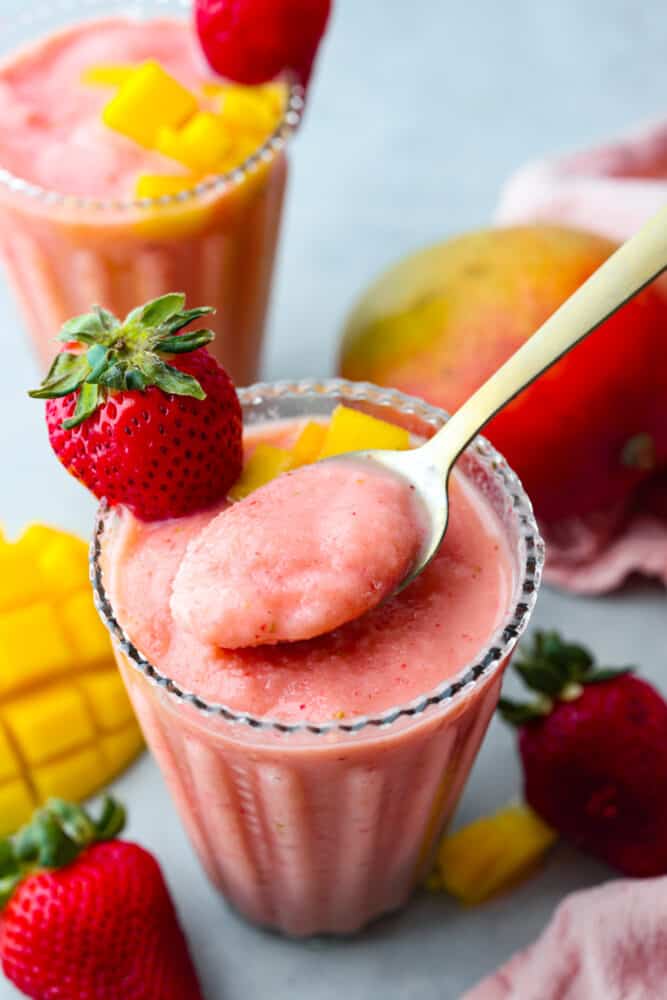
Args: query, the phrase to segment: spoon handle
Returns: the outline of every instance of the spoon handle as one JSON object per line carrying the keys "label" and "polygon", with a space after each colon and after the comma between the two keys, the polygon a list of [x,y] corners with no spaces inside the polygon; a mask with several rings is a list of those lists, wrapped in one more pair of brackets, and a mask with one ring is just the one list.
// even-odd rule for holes
{"label": "spoon handle", "polygon": [[[485,424],[508,402],[637,293],[667,267],[667,206],[634,236],[620,247],[462,406],[424,447],[436,465],[444,470],[449,467]],[[591,380],[595,378],[595,371],[590,371]]]}

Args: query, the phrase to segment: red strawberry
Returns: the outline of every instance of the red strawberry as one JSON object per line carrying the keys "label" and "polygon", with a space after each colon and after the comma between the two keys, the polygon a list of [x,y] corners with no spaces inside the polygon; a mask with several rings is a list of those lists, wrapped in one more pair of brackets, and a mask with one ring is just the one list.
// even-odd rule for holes
{"label": "red strawberry", "polygon": [[232,383],[226,373],[203,347],[214,335],[208,330],[180,333],[189,323],[212,310],[203,307],[184,311],[185,296],[173,293],[132,311],[122,324],[111,314],[99,308],[64,325],[60,339],[83,347],[59,353],[44,383],[29,395],[47,399],[46,412],[50,442],[61,463],[100,499],[127,505],[139,519],[150,520],[179,516],[201,509],[223,497],[240,474],[242,462],[242,422],[240,405]]}
{"label": "red strawberry", "polygon": [[629,669],[597,669],[589,652],[583,647],[563,642],[557,633],[537,633],[532,647],[516,666],[525,683],[540,695],[532,705],[519,705],[501,698],[500,709],[506,720],[520,727],[519,747],[524,771],[525,799],[538,814],[568,840],[630,876],[653,876],[667,873],[667,703],[654,688],[629,673]]}
{"label": "red strawberry", "polygon": [[325,31],[331,8],[331,0],[197,0],[195,7],[196,23],[202,48],[212,68],[221,75],[233,81],[249,85],[267,82],[285,71],[292,72],[302,84],[307,85],[320,41]]}
{"label": "red strawberry", "polygon": [[99,821],[93,821],[82,809],[53,799],[13,841],[0,841],[0,939],[0,956],[4,973],[26,996],[41,1000],[203,1000],[183,933],[160,869],[154,858],[139,846],[114,839],[124,824],[124,809],[108,799]]}

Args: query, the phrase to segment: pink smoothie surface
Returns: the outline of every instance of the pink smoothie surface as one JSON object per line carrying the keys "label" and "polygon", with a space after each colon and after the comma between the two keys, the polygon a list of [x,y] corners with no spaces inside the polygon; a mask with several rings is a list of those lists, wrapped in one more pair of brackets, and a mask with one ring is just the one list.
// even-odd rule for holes
{"label": "pink smoothie surface", "polygon": [[153,58],[184,85],[194,91],[213,76],[206,68],[194,29],[187,21],[170,18],[135,20],[121,17],[86,21],[41,40],[0,63],[0,166],[31,183],[66,194],[98,198],[133,197],[137,177],[143,173],[172,174],[183,172],[176,162],[142,147],[106,126],[101,119],[102,109],[114,94],[114,89],[87,85],[82,80],[82,73],[93,66],[109,64],[138,64]]}
{"label": "pink smoothie surface", "polygon": [[174,582],[170,608],[175,621],[206,641],[222,647],[235,648],[298,641],[325,634],[371,610],[399,586],[417,560],[426,530],[426,515],[408,481],[365,462],[333,460],[300,468],[277,478],[218,515],[190,542]]}
{"label": "pink smoothie surface", "polygon": [[[459,472],[451,480],[449,527],[444,541],[432,563],[406,589],[356,619],[317,638],[232,650],[220,647],[175,619],[169,606],[175,579],[188,551],[197,551],[197,538],[219,518],[224,519],[234,507],[224,503],[211,510],[176,520],[148,523],[138,521],[125,509],[118,510],[113,527],[106,534],[102,562],[105,586],[116,617],[140,652],[162,673],[184,689],[232,709],[287,722],[318,721],[381,712],[428,692],[458,673],[481,653],[509,608],[517,570],[498,518],[476,488]],[[245,436],[248,450],[261,440],[290,448],[304,423],[295,422],[255,428]]]}

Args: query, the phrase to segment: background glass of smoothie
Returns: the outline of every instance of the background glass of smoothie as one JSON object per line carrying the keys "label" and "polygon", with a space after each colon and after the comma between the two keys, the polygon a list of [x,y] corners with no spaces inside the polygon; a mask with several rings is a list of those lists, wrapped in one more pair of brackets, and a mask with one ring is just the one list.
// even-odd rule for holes
{"label": "background glass of smoothie", "polygon": [[[415,583],[377,609],[325,636],[304,642],[230,651],[188,645],[169,614],[169,587],[189,539],[216,511],[174,521],[142,524],[125,511],[101,511],[94,545],[93,568],[97,607],[113,636],[118,661],[144,731],[194,845],[211,879],[242,915],[293,936],[354,932],[378,916],[401,906],[428,869],[434,844],[452,815],[497,702],[504,668],[532,612],[541,575],[543,548],[527,497],[514,473],[488,443],[478,438],[463,456],[453,481],[450,526],[440,554]],[[427,437],[442,425],[446,414],[415,399],[367,385],[333,380],[256,386],[241,391],[246,442],[288,443],[306,419],[325,419],[340,401],[407,428],[418,437]]]}
{"label": "background glass of smoothie", "polygon": [[[53,355],[53,339],[64,321],[98,303],[123,317],[135,304],[177,289],[186,293],[190,305],[208,304],[217,308],[210,324],[218,333],[211,348],[238,384],[249,384],[257,374],[287,173],[285,143],[299,121],[303,101],[300,89],[292,88],[283,117],[274,133],[230,173],[206,179],[189,191],[137,202],[134,191],[137,173],[178,173],[179,167],[116,133],[102,123],[101,110],[114,91],[84,86],[80,75],[92,65],[159,61],[167,71],[192,88],[215,77],[201,53],[186,0],[94,0],[84,5],[73,0],[55,0],[4,25],[0,42],[0,253],[40,359],[47,366]],[[11,133],[12,154],[2,140]],[[16,96],[18,90],[26,96],[27,109]],[[12,170],[18,156],[21,168]]]}

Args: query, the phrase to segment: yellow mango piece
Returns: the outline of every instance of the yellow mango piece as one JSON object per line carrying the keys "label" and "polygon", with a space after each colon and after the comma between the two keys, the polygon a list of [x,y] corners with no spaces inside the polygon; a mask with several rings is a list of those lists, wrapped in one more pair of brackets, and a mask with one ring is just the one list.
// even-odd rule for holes
{"label": "yellow mango piece", "polygon": [[101,741],[102,750],[106,761],[108,780],[126,768],[137,756],[144,747],[142,734],[136,726],[132,725],[118,732],[104,736]]}
{"label": "yellow mango piece", "polygon": [[363,412],[339,404],[333,412],[326,437],[319,457],[324,458],[359,450],[383,449],[388,450],[404,450],[410,448],[410,436],[406,429],[376,418]]}
{"label": "yellow mango piece", "polygon": [[[121,728],[134,720],[131,704],[121,677],[115,666],[110,669],[82,676],[79,683],[91,710],[96,724],[102,731],[112,731]],[[136,724],[132,729],[136,732]]]}
{"label": "yellow mango piece", "polygon": [[528,806],[512,805],[489,817],[482,818],[444,838],[438,849],[434,873],[443,888],[466,904],[480,903],[516,883],[532,871],[555,841],[557,836]]}
{"label": "yellow mango piece", "polygon": [[34,785],[41,801],[53,797],[59,797],[69,800],[80,800],[88,797],[106,781],[106,762],[99,746],[89,746],[67,756],[35,768],[32,773]]}
{"label": "yellow mango piece", "polygon": [[20,772],[20,764],[16,754],[4,729],[0,725],[0,782],[4,782],[11,778],[17,777]]}
{"label": "yellow mango piece", "polygon": [[154,148],[160,127],[177,128],[196,112],[198,107],[196,97],[172,77],[156,61],[148,61],[136,70],[121,86],[116,94],[104,108],[102,116],[106,125],[145,147]]}
{"label": "yellow mango piece", "polygon": [[223,89],[220,95],[220,114],[224,123],[233,130],[243,133],[261,133],[267,136],[273,131],[277,122],[277,116],[272,111],[264,96],[258,88],[238,85],[231,85]]}
{"label": "yellow mango piece", "polygon": [[64,536],[71,537],[59,529],[40,523],[32,523],[25,528],[15,543],[24,558],[38,558],[40,554],[51,542],[56,541]]}
{"label": "yellow mango piece", "polygon": [[[0,613],[39,600],[44,595],[45,585],[35,561],[27,560],[17,545],[3,544],[0,548]],[[0,678],[0,691],[3,684]]]}
{"label": "yellow mango piece", "polygon": [[263,85],[259,89],[259,95],[269,110],[273,118],[275,128],[284,114],[286,109],[289,91],[287,85],[283,83],[277,82]]}
{"label": "yellow mango piece", "polygon": [[16,831],[30,819],[36,804],[26,783],[22,778],[0,785],[0,837],[8,836]]}
{"label": "yellow mango piece", "polygon": [[293,461],[293,467],[297,467],[315,462],[319,456],[327,436],[327,425],[314,421],[309,421],[303,428],[292,449]]}
{"label": "yellow mango piece", "polygon": [[66,594],[81,588],[89,588],[89,557],[87,544],[81,538],[63,533],[46,544],[37,557],[37,563],[43,580],[50,594],[55,595]]}
{"label": "yellow mango piece", "polygon": [[92,743],[95,738],[95,730],[90,712],[81,693],[67,682],[63,682],[38,693],[33,692],[9,703],[4,710],[4,718],[19,751],[27,764],[36,765],[87,743]]}
{"label": "yellow mango piece", "polygon": [[185,191],[189,191],[196,186],[200,179],[198,176],[186,175],[151,175],[145,174],[138,177],[135,191],[137,199],[152,199],[179,194]]}
{"label": "yellow mango piece", "polygon": [[113,655],[109,635],[101,621],[95,607],[91,590],[86,589],[75,593],[65,600],[60,607],[62,622],[68,634],[75,652],[75,659],[80,667],[94,666],[102,661],[109,661]]}
{"label": "yellow mango piece", "polygon": [[164,127],[158,131],[156,146],[159,152],[178,161],[190,169],[203,174],[215,172],[219,165],[232,148],[232,142],[229,132],[218,117],[211,113],[201,111],[192,116],[183,128],[178,130]]}
{"label": "yellow mango piece", "polygon": [[97,65],[89,67],[82,73],[81,79],[84,84],[92,86],[113,87],[117,87],[122,85],[128,81],[136,71],[137,66],[132,64],[124,64],[114,65],[111,64],[107,65]]}
{"label": "yellow mango piece", "polygon": [[67,670],[71,665],[73,652],[56,610],[44,600],[0,615],[0,696],[28,687],[41,680],[48,679]]}
{"label": "yellow mango piece", "polygon": [[290,470],[293,466],[292,454],[289,450],[262,443],[259,443],[246,463],[240,477],[230,491],[229,496],[235,500],[240,500],[283,473]]}

